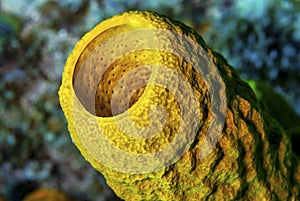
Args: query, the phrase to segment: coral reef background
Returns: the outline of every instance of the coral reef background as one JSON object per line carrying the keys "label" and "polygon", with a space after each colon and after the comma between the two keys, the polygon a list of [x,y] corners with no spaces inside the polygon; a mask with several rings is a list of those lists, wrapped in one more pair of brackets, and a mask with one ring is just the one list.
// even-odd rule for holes
{"label": "coral reef background", "polygon": [[135,0],[126,1],[108,0],[64,0],[60,1],[46,0],[31,1],[27,0],[0,0],[0,110],[1,114],[0,129],[0,194],[4,194],[7,200],[18,200],[26,193],[38,187],[58,189],[79,200],[119,200],[106,185],[102,175],[92,168],[82,157],[73,144],[67,130],[67,125],[60,108],[58,100],[57,91],[61,81],[61,74],[67,57],[76,42],[86,32],[101,21],[118,13],[129,10],[144,9],[155,11],[181,21],[192,27],[202,35],[210,47],[222,53],[244,78],[253,78],[262,80],[273,87],[286,98],[286,99],[300,115],[300,2],[296,0],[281,1],[277,0],[269,1],[257,1],[251,0],[231,1],[201,0],[149,1],[142,2]]}

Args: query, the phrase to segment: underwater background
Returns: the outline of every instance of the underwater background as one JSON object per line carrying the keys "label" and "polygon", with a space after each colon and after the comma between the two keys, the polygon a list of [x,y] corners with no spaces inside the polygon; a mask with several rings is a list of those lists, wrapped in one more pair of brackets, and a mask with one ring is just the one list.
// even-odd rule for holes
{"label": "underwater background", "polygon": [[61,82],[61,76],[66,59],[77,41],[94,26],[103,20],[119,13],[130,10],[151,10],[187,24],[201,34],[209,46],[222,54],[244,79],[248,78],[262,80],[272,87],[285,98],[300,116],[300,0],[272,0],[268,1],[242,0],[237,1],[229,0],[220,1],[214,0],[180,0],[166,1],[154,0],[150,1],[126,0],[62,0],[58,1],[50,0],[0,0],[0,112],[1,116],[0,125],[0,193],[9,201],[17,201],[34,189],[41,187],[60,190],[78,200],[94,201],[119,200],[106,184],[104,178],[86,162],[72,142],[67,129],[67,124],[60,107],[57,92]]}

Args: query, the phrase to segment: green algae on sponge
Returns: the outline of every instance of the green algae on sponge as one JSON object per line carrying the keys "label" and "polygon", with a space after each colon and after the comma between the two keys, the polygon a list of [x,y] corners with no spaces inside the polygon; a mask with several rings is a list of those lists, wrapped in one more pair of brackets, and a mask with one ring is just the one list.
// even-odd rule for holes
{"label": "green algae on sponge", "polygon": [[[266,119],[261,115],[256,97],[247,83],[243,82],[222,56],[209,48],[198,34],[190,28],[179,22],[149,11],[130,11],[113,17],[102,22],[84,36],[76,45],[66,63],[59,92],[60,102],[68,123],[68,129],[75,144],[88,162],[105,176],[107,182],[119,197],[125,200],[198,200],[296,200],[299,196],[300,172],[299,158],[292,152],[290,139],[280,124],[270,124],[274,119]],[[274,144],[268,134],[281,137]]]}

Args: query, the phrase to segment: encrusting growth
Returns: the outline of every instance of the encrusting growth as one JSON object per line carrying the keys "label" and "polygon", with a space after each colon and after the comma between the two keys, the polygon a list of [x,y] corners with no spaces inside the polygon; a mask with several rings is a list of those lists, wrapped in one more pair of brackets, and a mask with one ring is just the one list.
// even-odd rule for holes
{"label": "encrusting growth", "polygon": [[[149,11],[131,11],[113,17],[99,24],[79,41],[67,60],[59,93],[61,106],[68,121],[68,127],[73,141],[87,161],[105,176],[107,182],[119,197],[125,200],[168,200],[297,200],[300,196],[300,158],[293,152],[289,136],[279,122],[263,109],[253,91],[246,82],[242,81],[234,70],[221,55],[210,49],[196,32],[179,22]],[[217,94],[220,100],[226,100],[226,109],[224,115],[224,124],[215,146],[210,147],[205,157],[201,157],[207,134],[215,118],[212,112],[212,94]],[[165,37],[157,46],[166,48],[166,52],[162,49],[140,49],[146,43],[155,43],[155,37],[140,39],[137,30],[168,30],[181,36],[176,38]],[[197,74],[193,61],[200,61],[198,54],[200,46],[213,62],[220,76],[214,83],[220,87],[210,89],[208,85],[216,72],[212,69],[201,75]],[[185,36],[198,45],[187,45],[190,61],[175,54],[170,51]],[[179,138],[177,146],[185,147],[180,143],[189,138],[188,147],[183,151],[171,146],[167,153],[158,152],[177,139],[176,135],[181,132],[185,134]],[[151,108],[159,104],[167,114],[152,117]],[[195,98],[195,102],[183,95],[187,89]],[[130,43],[137,51],[123,52]],[[150,162],[135,156],[150,156]],[[154,128],[159,128],[154,135],[150,135]],[[143,137],[136,136],[142,128]],[[164,161],[168,156],[177,160]],[[147,128],[155,120],[155,127]],[[132,160],[128,161],[127,155],[132,155]],[[180,83],[183,79],[189,86]],[[168,85],[156,84],[159,81]],[[172,71],[165,70],[162,66],[166,67]],[[166,35],[158,34],[158,38]],[[185,108],[181,104],[190,106]],[[194,131],[196,135],[189,135]],[[138,125],[134,128],[131,124]],[[180,90],[185,86],[186,90]],[[163,158],[161,162],[157,158]]]}

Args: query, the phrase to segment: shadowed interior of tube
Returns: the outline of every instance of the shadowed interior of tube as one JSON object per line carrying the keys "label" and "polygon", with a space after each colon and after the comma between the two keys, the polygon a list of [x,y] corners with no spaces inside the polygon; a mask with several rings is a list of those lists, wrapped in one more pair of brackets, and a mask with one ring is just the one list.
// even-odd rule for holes
{"label": "shadowed interior of tube", "polygon": [[[151,68],[144,65],[150,64],[156,53],[152,50],[142,50],[125,54],[106,67],[100,78],[97,78],[98,74],[87,69],[87,63],[83,69],[85,72],[77,74],[82,83],[75,87],[75,92],[81,102],[90,113],[100,117],[111,117],[122,113],[130,108],[135,103],[136,103],[143,93],[151,74]],[[95,85],[94,89],[89,88]],[[91,58],[90,62],[95,62]],[[96,79],[92,77],[96,75]],[[92,82],[98,82],[96,83],[90,83]]]}
{"label": "shadowed interior of tube", "polygon": [[[123,37],[122,33],[135,29],[127,24],[113,27],[101,33],[93,38],[81,53],[81,54],[76,64],[73,74],[73,85],[76,96],[87,111],[94,115],[102,117],[109,117],[120,114],[130,108],[139,98],[142,94],[145,88],[145,86],[150,76],[150,72],[149,68],[138,68],[141,66],[151,63],[154,54],[149,54],[149,50],[142,50],[133,52],[127,51],[128,44],[139,43],[134,37],[128,38],[122,38],[121,42],[117,43],[113,39],[109,44],[105,46],[105,43],[111,39]],[[118,52],[129,52],[119,57],[113,56]]]}
{"label": "shadowed interior of tube", "polygon": [[149,61],[151,58],[148,51],[143,50],[126,54],[118,59],[107,68],[98,84],[97,90],[95,96],[95,107],[97,116],[106,117],[114,116],[120,114],[125,111],[129,109],[133,104],[137,102],[140,97],[143,93],[148,81],[150,77],[151,72],[149,67],[143,67],[141,66],[146,65],[145,61]]}
{"label": "shadowed interior of tube", "polygon": [[127,110],[135,104],[143,94],[151,74],[151,70],[149,65],[161,65],[170,67],[177,71],[181,71],[186,73],[192,69],[184,60],[170,53],[153,49],[148,49],[142,48],[153,42],[153,38],[149,38],[137,39],[142,37],[129,33],[136,28],[127,24],[110,28],[95,36],[85,47],[82,51],[77,61],[73,74],[73,86],[76,96],[84,108],[92,114],[101,117],[111,117],[122,113]]}

